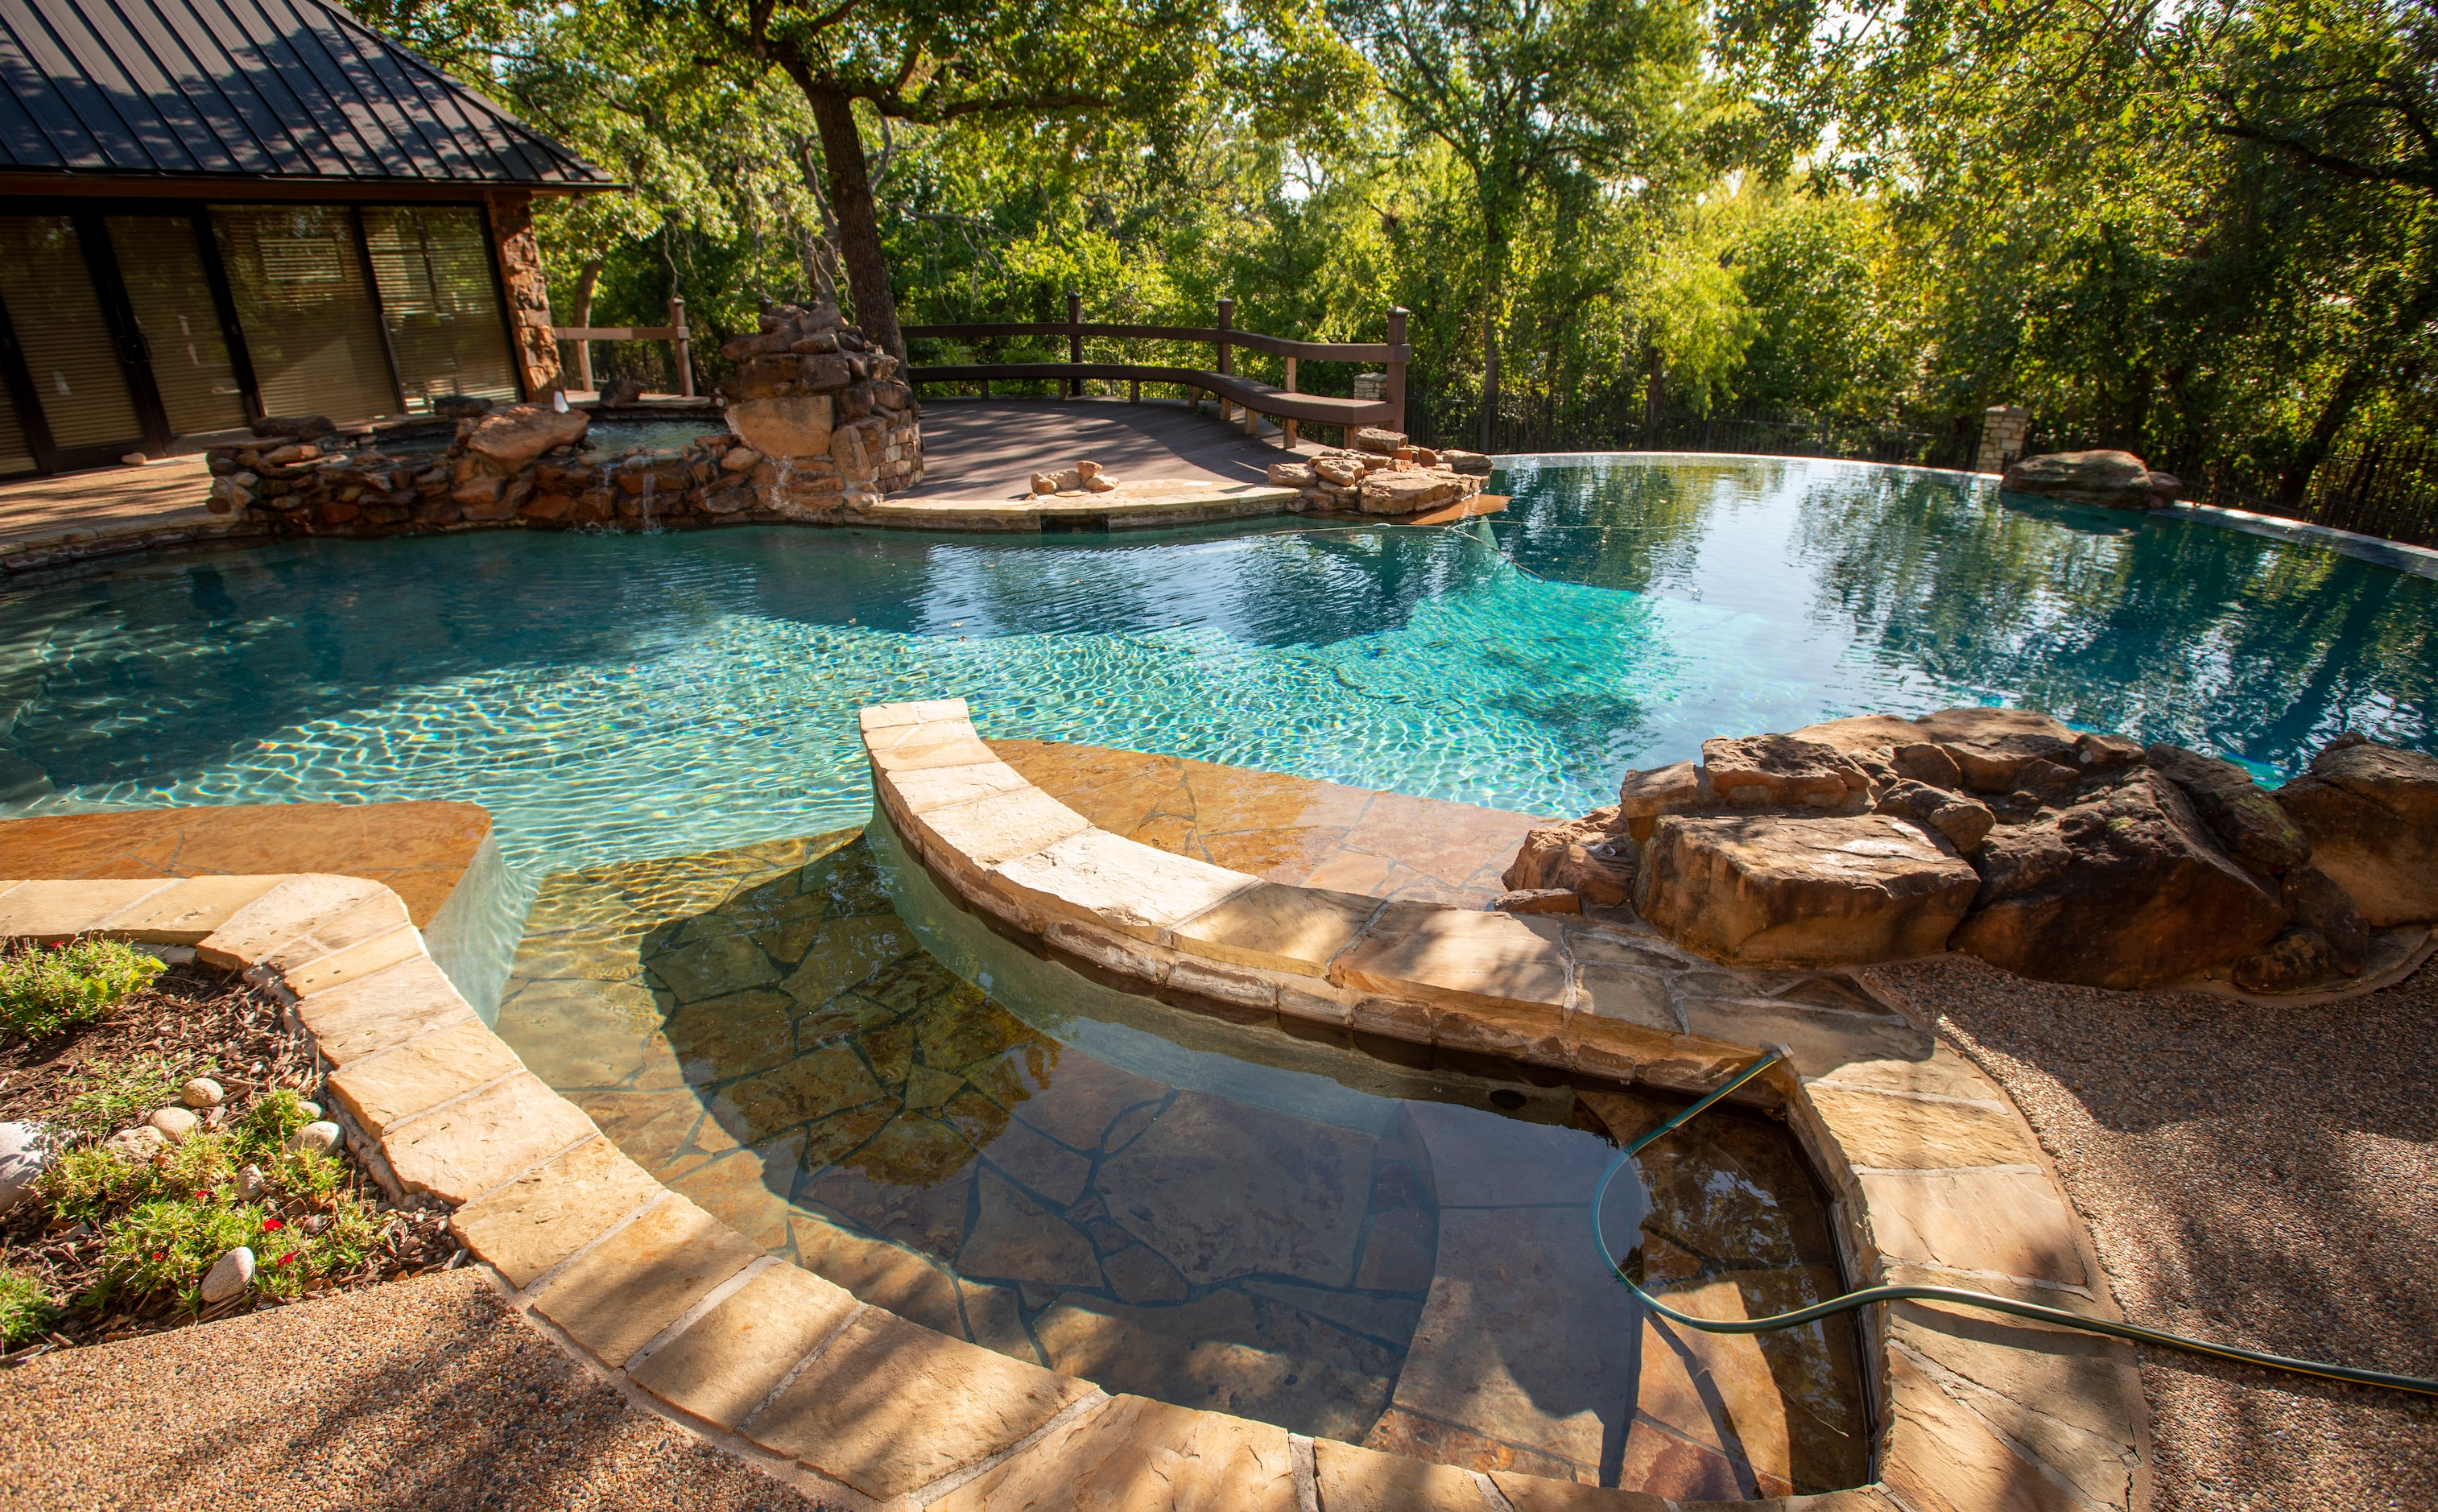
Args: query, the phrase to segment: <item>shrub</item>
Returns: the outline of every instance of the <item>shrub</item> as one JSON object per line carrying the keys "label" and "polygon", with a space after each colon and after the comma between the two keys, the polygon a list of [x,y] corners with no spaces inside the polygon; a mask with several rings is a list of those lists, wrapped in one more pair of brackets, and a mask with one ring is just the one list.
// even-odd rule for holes
{"label": "shrub", "polygon": [[39,1279],[13,1270],[0,1269],[0,1343],[11,1349],[41,1335],[58,1319],[62,1310],[51,1301]]}
{"label": "shrub", "polygon": [[105,1226],[105,1250],[98,1276],[87,1300],[98,1308],[124,1292],[141,1298],[169,1293],[190,1303],[208,1268],[227,1250],[251,1243],[263,1232],[265,1215],[259,1205],[226,1205],[189,1200],[157,1198],[140,1202],[128,1214]]}
{"label": "shrub", "polygon": [[24,950],[0,958],[0,1027],[23,1038],[37,1039],[58,1032],[65,1026],[97,1021],[131,993],[147,988],[167,968],[162,961],[120,941],[80,938],[64,943]]}
{"label": "shrub", "polygon": [[150,1163],[131,1161],[106,1149],[91,1146],[71,1150],[58,1156],[42,1177],[37,1190],[57,1220],[65,1223],[97,1222],[108,1212],[151,1195],[159,1184],[159,1174]]}
{"label": "shrub", "polygon": [[[123,1063],[96,1059],[78,1074],[83,1089],[69,1100],[59,1120],[69,1131],[97,1139],[142,1120],[153,1110],[177,1100],[177,1090],[186,1076],[198,1074],[166,1056],[140,1056]],[[201,1070],[207,1072],[212,1066],[205,1061]]]}

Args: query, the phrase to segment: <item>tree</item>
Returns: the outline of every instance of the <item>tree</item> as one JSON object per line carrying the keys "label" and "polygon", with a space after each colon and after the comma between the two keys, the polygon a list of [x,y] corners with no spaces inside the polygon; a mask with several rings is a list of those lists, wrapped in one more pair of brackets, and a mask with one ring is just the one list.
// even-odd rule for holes
{"label": "tree", "polygon": [[860,325],[883,348],[905,355],[858,107],[885,132],[892,121],[933,127],[972,120],[1007,128],[1106,114],[1154,122],[1175,115],[1198,91],[1236,92],[1247,98],[1248,124],[1258,129],[1310,116],[1348,76],[1342,62],[1310,49],[1316,34],[1297,0],[1255,0],[1246,6],[1198,0],[634,0],[651,14],[680,6],[736,58],[777,68],[802,93],[820,138],[821,182]]}
{"label": "tree", "polygon": [[1411,141],[1431,137],[1445,146],[1471,177],[1481,239],[1484,445],[1497,408],[1501,378],[1500,341],[1514,234],[1535,194],[1572,177],[1594,180],[1608,193],[1628,197],[1665,196],[1700,175],[1709,116],[1699,75],[1702,42],[1699,6],[1691,0],[1327,0],[1330,20],[1376,71]]}

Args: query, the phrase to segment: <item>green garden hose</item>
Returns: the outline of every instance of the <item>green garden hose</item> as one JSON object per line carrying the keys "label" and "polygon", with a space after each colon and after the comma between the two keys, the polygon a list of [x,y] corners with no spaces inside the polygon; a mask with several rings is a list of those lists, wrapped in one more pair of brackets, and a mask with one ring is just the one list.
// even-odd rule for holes
{"label": "green garden hose", "polygon": [[1710,1333],[1746,1335],[1776,1331],[1877,1304],[1908,1299],[1937,1302],[2013,1315],[2072,1329],[2323,1379],[2438,1397],[2438,1381],[2283,1356],[2196,1339],[2141,1326],[2089,1317],[2067,1310],[1963,1289],[1934,1286],[1899,1285],[1866,1288],[1768,1318],[1727,1321],[1706,1319],[1674,1310],[1635,1284],[1614,1257],[1599,1224],[1606,1191],[1617,1172],[1646,1147],[1678,1128],[1789,1054],[1782,1046],[1768,1053],[1679,1114],[1627,1144],[1606,1168],[1595,1190],[1590,1210],[1593,1239],[1610,1272],[1651,1310],[1675,1324]]}

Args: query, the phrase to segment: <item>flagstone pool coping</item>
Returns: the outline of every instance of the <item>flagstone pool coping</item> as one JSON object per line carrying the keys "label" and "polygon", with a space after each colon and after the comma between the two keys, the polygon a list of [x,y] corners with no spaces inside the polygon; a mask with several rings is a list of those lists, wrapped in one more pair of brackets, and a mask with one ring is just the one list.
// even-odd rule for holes
{"label": "flagstone pool coping", "polygon": [[[1864,1314],[1877,1423],[1873,1486],[1765,1503],[1703,1503],[1416,1461],[1222,1415],[1118,1395],[900,1319],[768,1254],[631,1162],[486,1028],[433,960],[396,892],[365,877],[295,874],[0,881],[0,937],[49,940],[91,931],[193,952],[274,992],[315,1040],[350,1148],[393,1192],[450,1205],[454,1234],[532,1322],[635,1400],[833,1503],[855,1508],[1099,1504],[1320,1512],[1512,1512],[1758,1505],[1819,1512],[1961,1512],[2146,1507],[2150,1483],[2146,1410],[2128,1348],[2086,1336],[1911,1302]],[[1786,1118],[1828,1184],[1847,1279],[1963,1285],[2117,1318],[2088,1235],[2022,1116],[1994,1083],[1924,1029],[1835,977],[1728,974],[1655,941],[1588,922],[1450,909],[1273,884],[1098,831],[998,760],[973,733],[963,700],[867,708],[860,716],[879,804],[910,848],[968,904],[1069,960],[1212,1011],[1493,1054],[1679,1092],[1704,1091],[1765,1046],[1787,1045],[1793,1068],[1755,1082],[1758,1099]]]}

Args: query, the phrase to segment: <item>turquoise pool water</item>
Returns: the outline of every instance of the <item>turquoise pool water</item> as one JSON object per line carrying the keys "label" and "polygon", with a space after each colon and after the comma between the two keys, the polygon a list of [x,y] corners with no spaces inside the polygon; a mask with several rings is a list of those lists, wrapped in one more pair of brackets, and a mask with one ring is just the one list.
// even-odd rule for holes
{"label": "turquoise pool water", "polygon": [[776,529],[641,536],[512,533],[191,554],[9,589],[0,600],[0,811],[299,800],[470,799],[495,812],[504,859],[526,876],[611,859],[698,852],[857,822],[868,805],[851,711],[872,701],[966,694],[984,732],[1126,745],[1503,807],[1572,814],[1610,800],[1618,770],[1692,756],[1705,736],[1788,728],[1825,716],[1995,700],[2222,751],[2279,773],[2344,725],[2429,749],[2438,585],[2320,551],[2170,520],[2123,520],[2023,500],[1952,476],[1795,461],[1658,459],[1507,470],[1508,515],[1460,527],[1277,527],[1230,533],[1001,539]]}

